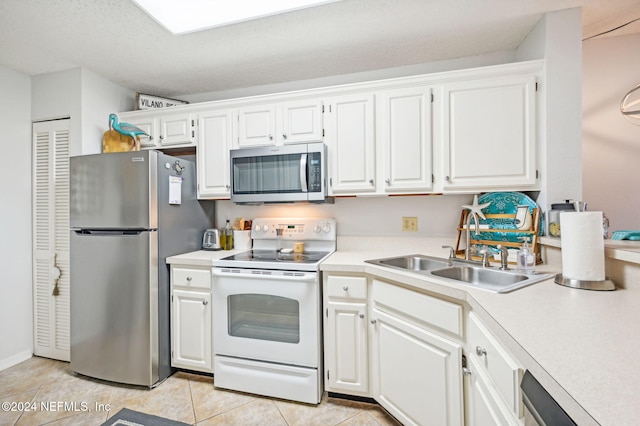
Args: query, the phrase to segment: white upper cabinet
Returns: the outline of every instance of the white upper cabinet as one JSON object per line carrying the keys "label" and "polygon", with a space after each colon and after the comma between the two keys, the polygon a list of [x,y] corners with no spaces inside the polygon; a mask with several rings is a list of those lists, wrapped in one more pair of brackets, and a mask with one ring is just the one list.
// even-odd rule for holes
{"label": "white upper cabinet", "polygon": [[275,104],[267,104],[265,105],[239,108],[238,113],[238,148],[261,146],[276,145],[276,108]]}
{"label": "white upper cabinet", "polygon": [[325,100],[329,110],[325,110],[326,128],[326,142],[329,153],[329,164],[328,173],[330,177],[329,188],[329,195],[352,195],[374,193],[376,189],[375,146],[374,95],[370,93],[347,95]]}
{"label": "white upper cabinet", "polygon": [[442,161],[443,171],[441,184],[445,191],[468,190],[480,191],[526,189],[535,189],[538,184],[536,166],[536,82],[533,74],[481,78],[451,83],[443,85],[442,115]]}
{"label": "white upper cabinet", "polygon": [[199,128],[197,158],[198,174],[198,199],[226,199],[230,198],[230,151],[233,140],[233,131],[234,115],[231,109],[221,109],[202,112],[198,115]]}
{"label": "white upper cabinet", "polygon": [[196,129],[195,116],[190,113],[177,113],[173,114],[164,114],[160,116],[160,135],[159,135],[161,147],[178,146],[195,146],[196,138]]}
{"label": "white upper cabinet", "polygon": [[138,111],[118,114],[120,122],[125,122],[138,127],[150,136],[140,135],[140,144],[142,149],[155,149],[185,147],[195,147],[196,141],[196,127],[195,114],[188,112],[176,112],[172,107],[166,111],[162,110]]}
{"label": "white upper cabinet", "polygon": [[384,163],[382,169],[384,173],[381,183],[383,192],[388,193],[429,192],[432,188],[432,143],[431,114],[432,96],[430,87],[416,87],[416,88],[388,91],[377,94],[377,115],[378,129],[377,138],[382,151],[379,157]]}
{"label": "white upper cabinet", "polygon": [[255,106],[242,107],[238,111],[238,140],[237,147],[241,148],[248,147],[291,144],[296,143],[322,142],[323,138],[322,100],[311,100],[295,101],[278,104],[273,103]]}
{"label": "white upper cabinet", "polygon": [[280,115],[282,123],[281,127],[282,133],[281,135],[283,144],[315,142],[323,142],[323,103],[319,100],[310,100],[308,101],[299,101],[284,103],[281,107],[282,114]]}

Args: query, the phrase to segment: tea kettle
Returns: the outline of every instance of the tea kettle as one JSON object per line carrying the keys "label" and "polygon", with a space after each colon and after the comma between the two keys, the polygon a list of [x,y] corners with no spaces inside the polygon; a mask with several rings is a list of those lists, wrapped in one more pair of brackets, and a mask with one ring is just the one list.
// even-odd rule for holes
{"label": "tea kettle", "polygon": [[220,245],[219,230],[214,228],[208,229],[204,232],[202,245],[202,249],[207,250],[219,250],[221,249]]}

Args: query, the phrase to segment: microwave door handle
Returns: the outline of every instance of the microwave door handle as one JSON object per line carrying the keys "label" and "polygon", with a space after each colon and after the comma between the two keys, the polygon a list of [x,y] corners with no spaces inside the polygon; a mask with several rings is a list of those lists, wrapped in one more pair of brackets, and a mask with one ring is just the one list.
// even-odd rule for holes
{"label": "microwave door handle", "polygon": [[300,163],[300,176],[301,186],[302,192],[308,192],[307,175],[307,158],[308,154],[304,153],[306,154],[301,154]]}

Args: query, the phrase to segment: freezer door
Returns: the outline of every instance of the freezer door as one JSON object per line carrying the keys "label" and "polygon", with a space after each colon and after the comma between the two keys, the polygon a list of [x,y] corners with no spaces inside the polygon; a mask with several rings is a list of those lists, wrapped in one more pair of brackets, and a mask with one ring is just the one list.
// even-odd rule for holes
{"label": "freezer door", "polygon": [[86,376],[122,383],[151,386],[158,380],[158,285],[157,232],[87,232],[71,231],[71,369]]}
{"label": "freezer door", "polygon": [[75,228],[87,228],[118,229],[125,228],[152,229],[157,227],[156,195],[157,173],[157,151],[138,151],[89,155],[70,158],[70,227]]}

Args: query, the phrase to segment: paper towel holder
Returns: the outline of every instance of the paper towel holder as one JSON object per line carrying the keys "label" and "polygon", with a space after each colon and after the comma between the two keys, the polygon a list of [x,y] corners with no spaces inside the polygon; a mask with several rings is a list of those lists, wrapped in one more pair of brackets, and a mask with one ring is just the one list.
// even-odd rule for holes
{"label": "paper towel holder", "polygon": [[612,280],[606,278],[600,281],[596,281],[580,280],[566,277],[561,273],[556,275],[554,280],[556,284],[557,284],[573,288],[582,289],[601,291],[611,291],[616,289],[615,285]]}

